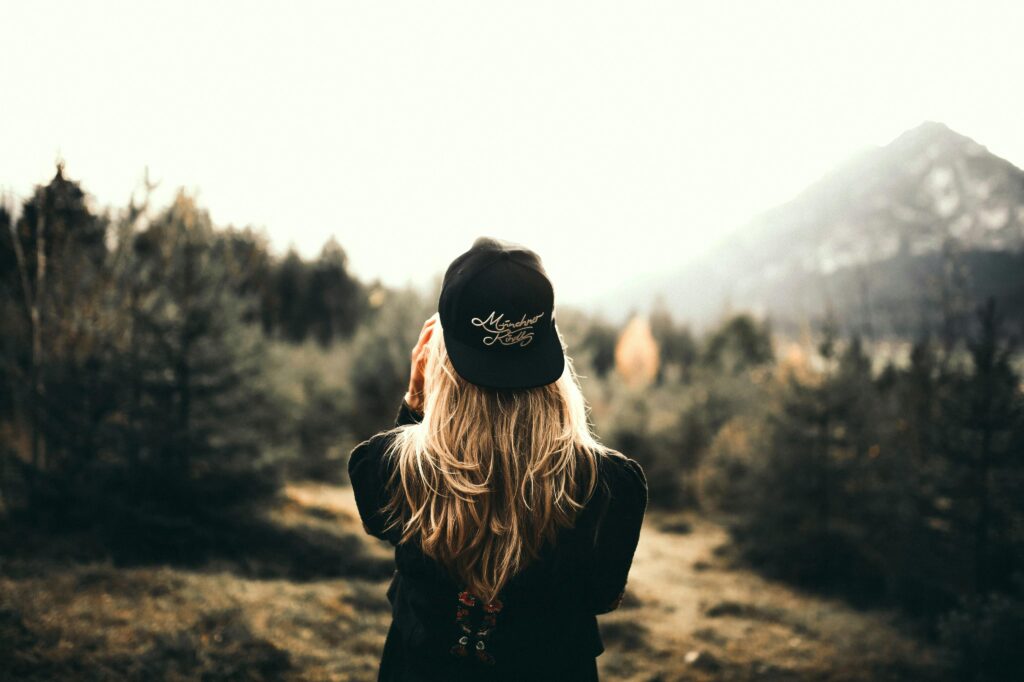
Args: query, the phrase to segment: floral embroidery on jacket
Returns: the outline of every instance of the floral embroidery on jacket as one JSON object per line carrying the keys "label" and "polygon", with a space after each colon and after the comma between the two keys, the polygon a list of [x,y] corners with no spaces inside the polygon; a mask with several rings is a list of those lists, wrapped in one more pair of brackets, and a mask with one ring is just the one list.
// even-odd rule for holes
{"label": "floral embroidery on jacket", "polygon": [[[492,602],[484,604],[480,599],[467,590],[463,590],[457,594],[456,622],[461,633],[456,643],[451,647],[450,652],[453,656],[468,657],[471,647],[479,661],[492,666],[496,662],[492,654],[486,650],[486,644],[487,638],[496,627],[497,614],[502,610],[503,604],[500,599],[496,599]],[[479,605],[482,609],[482,613],[475,623],[469,618]]]}

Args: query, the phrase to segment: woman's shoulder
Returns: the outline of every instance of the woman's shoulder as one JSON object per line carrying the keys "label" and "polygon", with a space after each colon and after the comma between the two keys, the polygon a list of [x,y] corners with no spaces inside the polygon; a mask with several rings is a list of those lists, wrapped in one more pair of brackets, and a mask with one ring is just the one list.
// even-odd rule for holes
{"label": "woman's shoulder", "polygon": [[589,521],[581,521],[581,527],[594,528],[598,527],[610,512],[616,518],[618,523],[640,523],[646,512],[648,497],[648,486],[644,470],[639,462],[616,449],[601,445],[597,450],[598,480],[585,504],[586,510],[582,516]]}
{"label": "woman's shoulder", "polygon": [[353,454],[357,452],[363,453],[367,452],[385,450],[393,439],[397,429],[390,429],[388,430],[379,432],[359,442],[351,451]]}
{"label": "woman's shoulder", "polygon": [[642,510],[646,508],[648,496],[648,484],[644,470],[639,462],[616,449],[601,445],[598,449],[598,484],[596,492],[601,491],[597,498],[605,500],[597,506],[602,506],[610,499],[621,501],[634,500],[635,506]]}
{"label": "woman's shoulder", "polygon": [[599,450],[599,460],[601,472],[610,480],[619,483],[633,484],[647,489],[647,482],[644,470],[639,462],[623,453],[607,446],[602,445]]}
{"label": "woman's shoulder", "polygon": [[[384,473],[392,458],[392,448],[398,427],[379,432],[360,442],[350,451],[348,461],[348,468],[350,476],[363,471],[371,470],[378,474]],[[366,466],[372,461],[378,466]]]}

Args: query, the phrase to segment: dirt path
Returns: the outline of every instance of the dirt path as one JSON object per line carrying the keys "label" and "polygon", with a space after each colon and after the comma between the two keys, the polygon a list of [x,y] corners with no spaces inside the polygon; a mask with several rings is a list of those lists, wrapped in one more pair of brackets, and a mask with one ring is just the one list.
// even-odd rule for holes
{"label": "dirt path", "polygon": [[[935,657],[934,653],[897,629],[894,616],[885,613],[857,611],[840,602],[806,595],[791,588],[764,579],[749,571],[727,567],[714,550],[728,541],[722,528],[700,518],[683,519],[651,513],[646,521],[630,575],[625,608],[599,619],[610,649],[601,662],[606,679],[651,682],[657,680],[852,680],[921,679]],[[674,526],[688,532],[667,532],[660,528]],[[640,646],[648,655],[636,654]]]}

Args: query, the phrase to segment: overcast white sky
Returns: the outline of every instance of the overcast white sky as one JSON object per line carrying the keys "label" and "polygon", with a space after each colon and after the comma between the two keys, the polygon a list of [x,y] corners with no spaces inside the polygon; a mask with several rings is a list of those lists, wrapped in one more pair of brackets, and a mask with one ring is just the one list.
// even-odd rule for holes
{"label": "overcast white sky", "polygon": [[292,244],[309,257],[333,234],[346,250],[356,274],[396,284],[427,281],[482,233],[522,242],[542,254],[561,302],[591,302],[624,283],[699,256],[755,213],[785,200],[864,145],[882,144],[924,120],[940,120],[1024,167],[1024,3],[1018,2],[605,2],[208,2],[49,2],[0,0],[3,43],[0,97],[0,189],[22,196],[50,177],[58,154],[99,204],[124,204],[147,164],[166,198],[179,185],[197,192],[217,223],[263,226],[280,252]]}

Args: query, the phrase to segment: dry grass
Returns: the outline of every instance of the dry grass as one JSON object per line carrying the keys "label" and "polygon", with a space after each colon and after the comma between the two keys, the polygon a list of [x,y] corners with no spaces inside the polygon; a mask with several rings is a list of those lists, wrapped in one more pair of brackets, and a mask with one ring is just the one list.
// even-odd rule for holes
{"label": "dry grass", "polygon": [[[27,564],[7,560],[0,564],[0,678],[50,680],[373,680],[390,617],[385,581],[325,576],[299,582],[289,577],[253,578],[227,560],[201,568],[144,567],[120,568],[110,563]],[[642,535],[625,601],[619,611],[600,618],[607,649],[599,660],[603,679],[642,682],[694,680],[922,680],[933,676],[934,652],[899,630],[889,614],[855,611],[839,602],[811,597],[726,565],[713,549],[727,540],[721,528],[699,518],[686,519],[688,532],[680,535],[680,518],[662,519],[653,513]],[[284,499],[268,516],[282,528],[311,533],[361,534],[349,489],[324,486],[289,486]],[[372,558],[388,557],[388,547],[362,535],[363,550]]]}

